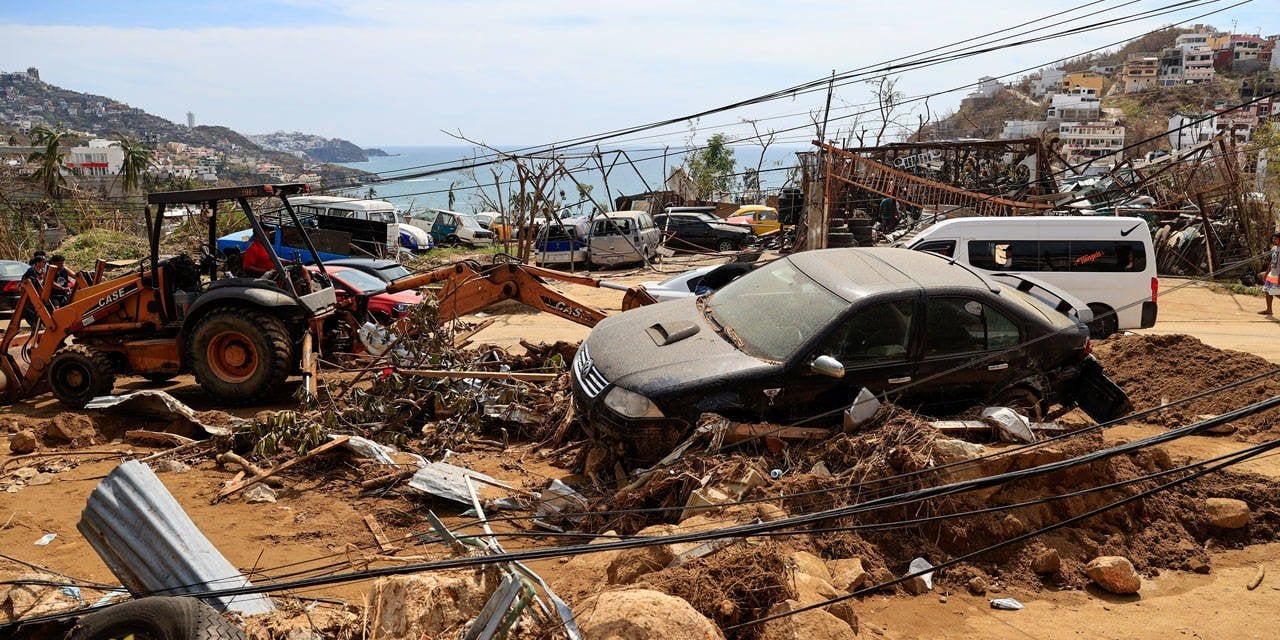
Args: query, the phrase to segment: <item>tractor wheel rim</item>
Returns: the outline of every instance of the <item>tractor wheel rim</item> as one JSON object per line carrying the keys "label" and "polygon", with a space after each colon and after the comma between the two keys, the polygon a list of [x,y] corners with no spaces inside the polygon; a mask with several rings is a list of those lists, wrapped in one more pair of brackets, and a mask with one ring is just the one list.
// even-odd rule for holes
{"label": "tractor wheel rim", "polygon": [[209,343],[206,352],[207,361],[214,374],[220,379],[229,383],[241,383],[247,381],[257,371],[259,358],[256,347],[248,337],[238,332],[228,332],[217,334]]}
{"label": "tractor wheel rim", "polygon": [[89,377],[88,373],[82,368],[77,366],[72,365],[62,367],[58,376],[64,388],[76,393],[80,392],[87,388]]}

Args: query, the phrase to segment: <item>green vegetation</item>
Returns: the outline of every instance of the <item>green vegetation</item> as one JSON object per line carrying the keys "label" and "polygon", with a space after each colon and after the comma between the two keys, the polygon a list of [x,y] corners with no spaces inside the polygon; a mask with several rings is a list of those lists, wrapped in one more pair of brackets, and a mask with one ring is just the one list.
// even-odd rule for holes
{"label": "green vegetation", "polygon": [[728,145],[726,135],[717,133],[711,136],[703,147],[685,156],[684,168],[694,186],[697,198],[704,199],[716,192],[726,192],[734,190],[737,182],[735,175],[736,167],[733,149]]}
{"label": "green vegetation", "polygon": [[62,149],[62,144],[70,138],[67,132],[54,130],[44,126],[33,128],[30,134],[32,146],[45,148],[30,154],[28,160],[36,165],[36,169],[32,174],[32,178],[40,183],[47,198],[55,201],[61,199],[66,189],[66,180],[64,175],[66,151]]}
{"label": "green vegetation", "polygon": [[66,256],[68,264],[77,269],[91,269],[98,259],[109,260],[134,260],[143,258],[148,255],[145,238],[140,234],[123,232],[105,228],[93,228],[71,237],[58,248],[58,252]]}

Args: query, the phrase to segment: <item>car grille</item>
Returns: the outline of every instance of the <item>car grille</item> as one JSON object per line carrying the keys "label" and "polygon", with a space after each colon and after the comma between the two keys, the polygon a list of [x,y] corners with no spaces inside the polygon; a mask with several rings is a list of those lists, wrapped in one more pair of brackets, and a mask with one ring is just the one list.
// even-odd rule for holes
{"label": "car grille", "polygon": [[585,342],[579,349],[574,359],[573,366],[574,377],[588,397],[595,398],[609,384],[607,380],[593,364]]}

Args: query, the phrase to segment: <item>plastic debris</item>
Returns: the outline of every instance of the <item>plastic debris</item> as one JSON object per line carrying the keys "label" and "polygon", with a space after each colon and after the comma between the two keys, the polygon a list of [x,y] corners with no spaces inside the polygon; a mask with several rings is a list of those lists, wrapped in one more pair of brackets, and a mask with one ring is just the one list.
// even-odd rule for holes
{"label": "plastic debris", "polygon": [[1012,598],[998,598],[990,600],[990,605],[992,609],[1009,610],[1020,610],[1024,609],[1024,605],[1017,600]]}
{"label": "plastic debris", "polygon": [[[908,574],[916,574],[922,571],[926,571],[934,567],[930,562],[923,558],[918,557],[912,560],[908,569]],[[932,590],[933,586],[932,582],[933,572],[930,571],[919,576],[923,581],[928,589]]]}
{"label": "plastic debris", "polygon": [[881,404],[874,394],[866,388],[862,388],[851,405],[844,411],[844,426],[851,429],[862,425],[873,419],[879,411]]}
{"label": "plastic debris", "polygon": [[34,543],[37,546],[46,546],[50,543],[57,537],[57,533],[50,533],[44,535],[40,538]]}

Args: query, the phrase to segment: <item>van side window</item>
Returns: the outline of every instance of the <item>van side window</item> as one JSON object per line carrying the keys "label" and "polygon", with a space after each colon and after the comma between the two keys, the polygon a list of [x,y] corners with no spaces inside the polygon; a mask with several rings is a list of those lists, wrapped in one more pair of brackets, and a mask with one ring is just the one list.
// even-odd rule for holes
{"label": "van side window", "polygon": [[936,241],[930,241],[922,243],[912,248],[915,250],[933,252],[949,258],[954,257],[956,245],[956,241],[952,240],[938,240]]}
{"label": "van side window", "polygon": [[1088,240],[1019,241],[984,240],[968,242],[970,264],[975,267],[993,271],[1007,270],[1061,272],[1141,272],[1146,270],[1146,251],[1142,241]]}
{"label": "van side window", "polygon": [[968,242],[969,263],[974,267],[994,271],[1041,271],[1041,258],[1036,241],[999,240],[976,240]]}
{"label": "van side window", "polygon": [[653,218],[647,213],[641,213],[639,216],[640,223],[640,227],[642,230],[647,229],[651,229],[655,227],[655,222]]}
{"label": "van side window", "polygon": [[607,219],[598,220],[594,223],[593,232],[593,236],[602,236],[625,235],[630,234],[632,220],[625,218],[605,218]]}

